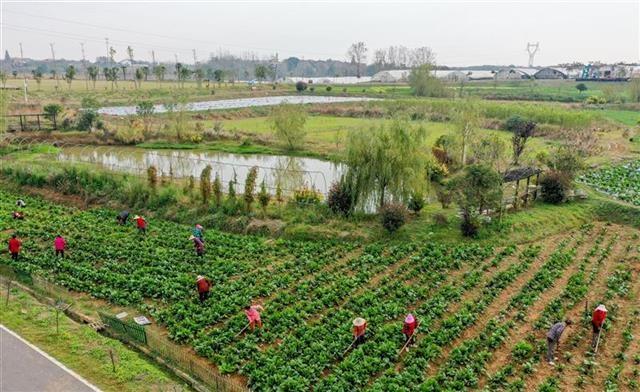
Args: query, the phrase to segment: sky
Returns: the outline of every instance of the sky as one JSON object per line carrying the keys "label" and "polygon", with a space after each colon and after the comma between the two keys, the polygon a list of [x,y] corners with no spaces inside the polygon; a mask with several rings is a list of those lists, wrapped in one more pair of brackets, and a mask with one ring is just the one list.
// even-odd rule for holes
{"label": "sky", "polygon": [[540,47],[535,56],[535,65],[550,65],[572,61],[640,62],[640,0],[614,1],[483,1],[361,2],[317,1],[275,2],[271,1],[233,2],[125,2],[119,1],[47,2],[0,0],[1,17],[0,36],[1,54],[7,49],[12,57],[20,57],[20,42],[25,57],[43,59],[52,57],[50,43],[53,43],[56,58],[80,59],[82,42],[89,60],[107,53],[105,37],[116,51],[116,60],[125,58],[128,44],[134,49],[134,59],[151,60],[152,49],[157,60],[182,62],[193,63],[193,49],[199,61],[205,60],[210,54],[225,51],[238,55],[251,52],[262,58],[278,53],[280,59],[292,56],[307,59],[347,59],[346,53],[351,42],[364,41],[369,49],[368,60],[372,60],[374,49],[395,45],[403,45],[409,48],[427,46],[434,50],[438,64],[456,66],[489,64],[526,65],[528,61],[527,42],[539,42]]}

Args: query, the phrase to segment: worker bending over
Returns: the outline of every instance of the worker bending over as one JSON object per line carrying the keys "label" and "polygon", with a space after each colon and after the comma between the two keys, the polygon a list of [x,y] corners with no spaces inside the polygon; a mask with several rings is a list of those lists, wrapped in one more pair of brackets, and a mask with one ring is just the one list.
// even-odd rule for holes
{"label": "worker bending over", "polygon": [[364,344],[367,325],[366,319],[358,317],[353,320],[353,334],[355,343],[354,348],[363,343]]}
{"label": "worker bending over", "polygon": [[24,218],[24,213],[23,213],[19,211],[14,211],[12,214],[12,218],[15,220],[23,220]]}
{"label": "worker bending over", "polygon": [[245,313],[247,317],[249,325],[250,330],[254,330],[255,327],[262,328],[261,316],[260,313],[265,309],[261,305],[257,304],[258,305],[247,305],[245,308]]}
{"label": "worker bending over", "polygon": [[546,359],[550,366],[554,366],[557,359],[554,355],[559,343],[562,334],[566,328],[572,324],[571,319],[567,319],[563,322],[559,322],[553,325],[549,330],[546,336],[547,338],[547,350]]}
{"label": "worker bending over", "polygon": [[196,284],[199,296],[200,303],[204,303],[205,300],[209,297],[211,284],[209,280],[203,276],[199,275],[196,280]]}
{"label": "worker bending over", "polygon": [[597,343],[597,339],[599,335],[605,321],[607,315],[607,311],[606,307],[600,303],[594,311],[592,317],[592,329],[593,333],[592,338],[592,348],[595,348]]}
{"label": "worker bending over", "polygon": [[196,224],[192,231],[192,235],[197,238],[202,242],[204,243],[204,228],[200,224]]}
{"label": "worker bending over", "polygon": [[136,215],[135,217],[134,215],[134,220],[136,221],[136,225],[140,234],[145,234],[147,230],[147,222],[144,217]]}
{"label": "worker bending over", "polygon": [[130,214],[129,212],[125,210],[119,213],[116,218],[118,223],[121,225],[126,225],[128,219]]}
{"label": "worker bending over", "polygon": [[192,235],[188,238],[192,241],[193,241],[196,253],[198,257],[202,257],[204,253],[204,245],[203,241],[199,238]]}

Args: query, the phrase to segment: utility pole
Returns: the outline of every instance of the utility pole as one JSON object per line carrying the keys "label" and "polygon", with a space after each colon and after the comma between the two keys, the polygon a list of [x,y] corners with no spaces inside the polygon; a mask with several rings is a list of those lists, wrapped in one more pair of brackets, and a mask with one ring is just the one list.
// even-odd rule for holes
{"label": "utility pole", "polygon": [[156,64],[155,51],[153,50],[151,52],[152,60],[152,64],[155,68]]}
{"label": "utility pole", "polygon": [[536,44],[531,43],[527,43],[527,47],[526,49],[529,54],[529,60],[528,65],[529,67],[533,67],[534,61],[534,57],[536,53],[539,49],[539,42],[534,43]]}
{"label": "utility pole", "polygon": [[194,67],[198,68],[197,67],[197,63],[198,64],[197,60],[196,49],[192,49],[193,56],[194,62]]}
{"label": "utility pole", "polygon": [[81,48],[82,58],[83,70],[84,68],[85,82],[86,87],[87,91],[89,89],[88,84],[88,78],[89,80],[88,73],[86,63],[85,53],[84,44],[82,41],[80,44]]}
{"label": "utility pole", "polygon": [[[26,74],[23,69],[23,77],[24,95],[25,103],[28,102],[27,89],[27,79]],[[24,60],[22,43],[20,41],[19,45],[20,51],[20,57],[21,61],[20,62],[23,68],[24,68]]]}
{"label": "utility pole", "polygon": [[110,50],[109,41],[108,37],[105,38],[106,48],[106,59],[108,64],[110,65]]}
{"label": "utility pole", "polygon": [[[50,43],[50,46],[52,55],[53,65],[55,69],[55,63],[56,59],[55,58],[54,43]],[[56,86],[59,87],[59,80],[57,76],[57,71],[54,75],[56,82]]]}

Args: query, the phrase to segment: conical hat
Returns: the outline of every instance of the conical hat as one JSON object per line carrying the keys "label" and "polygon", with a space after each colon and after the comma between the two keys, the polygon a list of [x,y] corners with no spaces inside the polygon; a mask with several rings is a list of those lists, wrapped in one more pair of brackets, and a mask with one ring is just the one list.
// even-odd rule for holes
{"label": "conical hat", "polygon": [[139,215],[135,215],[134,218],[134,219],[138,219],[141,217]]}
{"label": "conical hat", "polygon": [[366,321],[362,318],[360,317],[358,317],[353,320],[353,325],[357,327],[364,325]]}
{"label": "conical hat", "polygon": [[607,312],[607,310],[605,306],[606,305],[600,304],[596,309],[596,310],[600,310],[606,312]]}
{"label": "conical hat", "polygon": [[192,234],[189,238],[189,240],[194,240],[195,238]]}
{"label": "conical hat", "polygon": [[197,281],[199,281],[205,278],[203,277],[205,276],[200,275],[197,276]]}

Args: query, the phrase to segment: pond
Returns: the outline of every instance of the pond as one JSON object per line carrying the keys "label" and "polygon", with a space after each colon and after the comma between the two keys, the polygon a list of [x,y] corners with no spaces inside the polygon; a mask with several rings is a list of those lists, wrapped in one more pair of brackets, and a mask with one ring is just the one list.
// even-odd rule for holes
{"label": "pond", "polygon": [[[298,96],[279,96],[250,98],[219,100],[198,102],[194,102],[185,104],[184,110],[189,111],[199,111],[243,108],[257,106],[269,106],[278,105],[284,102],[292,104],[336,103],[349,102],[369,101],[378,100],[374,98],[356,97],[313,96],[309,96],[302,95]],[[105,107],[98,110],[100,114],[121,116],[136,115],[136,106],[120,106],[118,107]],[[155,113],[163,113],[167,112],[167,108],[163,105],[154,105]]]}
{"label": "pond", "polygon": [[56,158],[61,161],[93,163],[110,170],[120,171],[146,177],[146,170],[151,166],[156,166],[159,176],[163,174],[178,179],[184,179],[194,175],[196,181],[205,167],[210,164],[213,170],[212,179],[218,174],[226,192],[229,183],[235,176],[237,184],[235,188],[237,193],[243,193],[245,179],[251,167],[258,166],[258,188],[263,179],[272,194],[279,182],[284,194],[291,194],[294,190],[304,186],[312,187],[326,195],[332,183],[339,180],[345,169],[344,165],[312,158],[253,154],[237,154],[199,150],[185,150],[145,149],[132,147],[86,146],[84,147],[68,147],[61,149]]}

